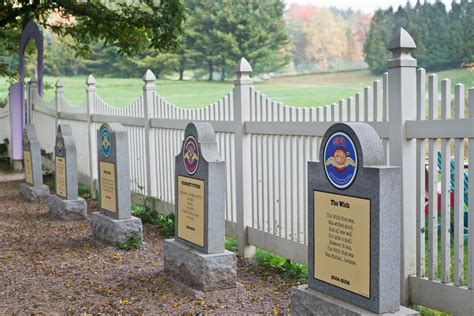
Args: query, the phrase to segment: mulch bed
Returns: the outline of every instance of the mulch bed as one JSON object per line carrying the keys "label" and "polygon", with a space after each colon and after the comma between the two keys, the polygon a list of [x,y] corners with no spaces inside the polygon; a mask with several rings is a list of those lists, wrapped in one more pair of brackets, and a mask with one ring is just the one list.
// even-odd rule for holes
{"label": "mulch bed", "polygon": [[0,183],[0,314],[49,314],[53,313],[68,314],[95,313],[144,314],[199,314],[203,313],[268,314],[288,313],[290,308],[289,293],[291,282],[274,271],[259,266],[253,261],[238,258],[238,282],[242,285],[235,295],[204,300],[190,298],[177,286],[160,273],[163,268],[163,238],[154,226],[144,225],[144,238],[146,242],[141,249],[128,252],[96,243],[90,239],[90,225],[88,220],[66,222],[52,219],[49,215],[46,204],[38,205],[22,201],[18,195],[19,182]]}

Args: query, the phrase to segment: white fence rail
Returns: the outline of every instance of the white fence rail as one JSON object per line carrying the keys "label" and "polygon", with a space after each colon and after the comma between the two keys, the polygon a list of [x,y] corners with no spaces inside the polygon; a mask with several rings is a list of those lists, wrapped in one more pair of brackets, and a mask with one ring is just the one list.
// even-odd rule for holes
{"label": "white fence rail", "polygon": [[[200,109],[183,109],[169,103],[157,93],[154,75],[148,70],[144,77],[143,95],[128,107],[118,108],[109,105],[97,95],[94,77],[87,78],[87,100],[78,107],[71,107],[64,99],[61,81],[56,84],[56,97],[50,102],[45,102],[38,96],[36,82],[31,82],[30,89],[34,122],[43,149],[52,153],[55,127],[58,123],[71,124],[78,148],[78,163],[81,182],[87,181],[94,189],[97,177],[96,132],[101,122],[120,122],[129,132],[130,167],[133,191],[157,197],[170,204],[174,204],[174,157],[179,151],[185,127],[190,121],[208,121],[216,129],[219,151],[227,166],[226,235],[238,239],[240,255],[250,256],[256,246],[302,263],[307,262],[307,160],[318,160],[321,138],[328,127],[337,121],[360,121],[372,125],[380,135],[385,153],[385,162],[400,166],[402,173],[402,215],[401,270],[402,304],[415,303],[459,314],[474,314],[474,234],[464,235],[464,214],[467,209],[469,226],[474,228],[474,203],[468,205],[467,200],[474,200],[474,163],[469,165],[469,158],[474,156],[474,87],[468,91],[468,118],[465,118],[465,90],[463,85],[454,85],[454,98],[450,80],[442,80],[440,96],[436,74],[427,76],[423,69],[416,70],[416,60],[410,56],[414,43],[407,33],[401,30],[391,42],[392,59],[388,63],[388,72],[361,93],[327,106],[308,108],[291,107],[272,100],[255,89],[249,75],[252,70],[244,58],[237,65],[234,89],[217,102]],[[465,274],[464,263],[468,266]]]}

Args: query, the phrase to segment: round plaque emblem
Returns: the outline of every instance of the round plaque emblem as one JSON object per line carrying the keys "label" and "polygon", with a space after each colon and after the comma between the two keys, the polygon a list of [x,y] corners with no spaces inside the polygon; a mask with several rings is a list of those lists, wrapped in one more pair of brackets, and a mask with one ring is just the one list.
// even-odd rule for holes
{"label": "round plaque emblem", "polygon": [[64,147],[63,143],[59,137],[57,140],[57,141],[56,145],[58,153],[58,155],[62,156],[64,151]]}
{"label": "round plaque emblem", "polygon": [[336,132],[330,136],[325,145],[324,150],[324,167],[326,175],[331,184],[338,189],[344,189],[349,187],[355,179],[357,172],[357,168],[358,158],[356,148],[351,138],[346,133],[340,132]]}
{"label": "round plaque emblem", "polygon": [[111,148],[111,143],[110,134],[107,127],[105,127],[102,131],[100,137],[102,153],[106,158],[109,157]]}
{"label": "round plaque emblem", "polygon": [[198,144],[196,140],[193,136],[188,136],[185,140],[184,145],[183,156],[183,160],[184,166],[188,174],[192,175],[196,173],[199,163],[200,156],[199,153],[199,149]]}

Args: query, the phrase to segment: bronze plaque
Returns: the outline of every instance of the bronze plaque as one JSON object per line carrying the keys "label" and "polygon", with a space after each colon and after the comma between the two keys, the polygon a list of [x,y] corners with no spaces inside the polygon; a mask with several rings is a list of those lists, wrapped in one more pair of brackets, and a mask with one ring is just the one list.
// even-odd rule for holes
{"label": "bronze plaque", "polygon": [[66,169],[66,162],[64,157],[56,157],[55,163],[56,165],[56,172],[55,176],[56,180],[56,194],[61,197],[66,198],[67,198]]}
{"label": "bronze plaque", "polygon": [[116,185],[115,164],[101,161],[99,163],[100,184],[101,204],[101,208],[113,213],[117,213],[116,198]]}
{"label": "bronze plaque", "polygon": [[190,242],[201,247],[204,247],[204,234],[205,210],[204,203],[205,181],[183,176],[178,176],[178,229],[177,236],[182,239]]}
{"label": "bronze plaque", "polygon": [[370,200],[318,191],[314,191],[314,278],[365,297],[370,298]]}
{"label": "bronze plaque", "polygon": [[24,158],[24,165],[25,177],[25,181],[30,184],[33,185],[32,163],[31,158],[31,152],[29,151],[25,151],[23,152]]}

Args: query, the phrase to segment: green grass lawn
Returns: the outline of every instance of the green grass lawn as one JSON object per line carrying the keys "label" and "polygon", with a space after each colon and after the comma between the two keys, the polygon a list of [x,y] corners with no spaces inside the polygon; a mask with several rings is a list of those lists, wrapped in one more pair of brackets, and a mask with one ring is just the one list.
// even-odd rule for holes
{"label": "green grass lawn", "polygon": [[[293,76],[274,78],[268,81],[255,83],[256,88],[273,100],[282,102],[288,105],[303,107],[324,105],[338,102],[339,99],[353,96],[357,92],[362,91],[365,86],[371,85],[373,80],[380,79],[372,75],[367,71],[351,71],[334,73]],[[182,107],[192,108],[197,107],[202,107],[221,99],[224,95],[232,90],[233,85],[232,81],[224,82],[190,81],[158,80],[156,83],[159,94],[170,102]],[[97,92],[108,103],[117,106],[126,106],[142,94],[143,82],[140,78],[97,78]],[[73,105],[80,105],[85,99],[86,93],[85,76],[59,78],[63,81],[66,100]],[[439,80],[447,77],[451,79],[453,84],[460,82],[465,84],[467,88],[474,86],[474,73],[463,69],[458,69],[438,73]],[[51,100],[54,95],[54,86],[57,78],[45,77],[46,88],[45,93],[45,100]],[[8,89],[8,84],[4,78],[0,78],[0,100],[6,97]]]}

